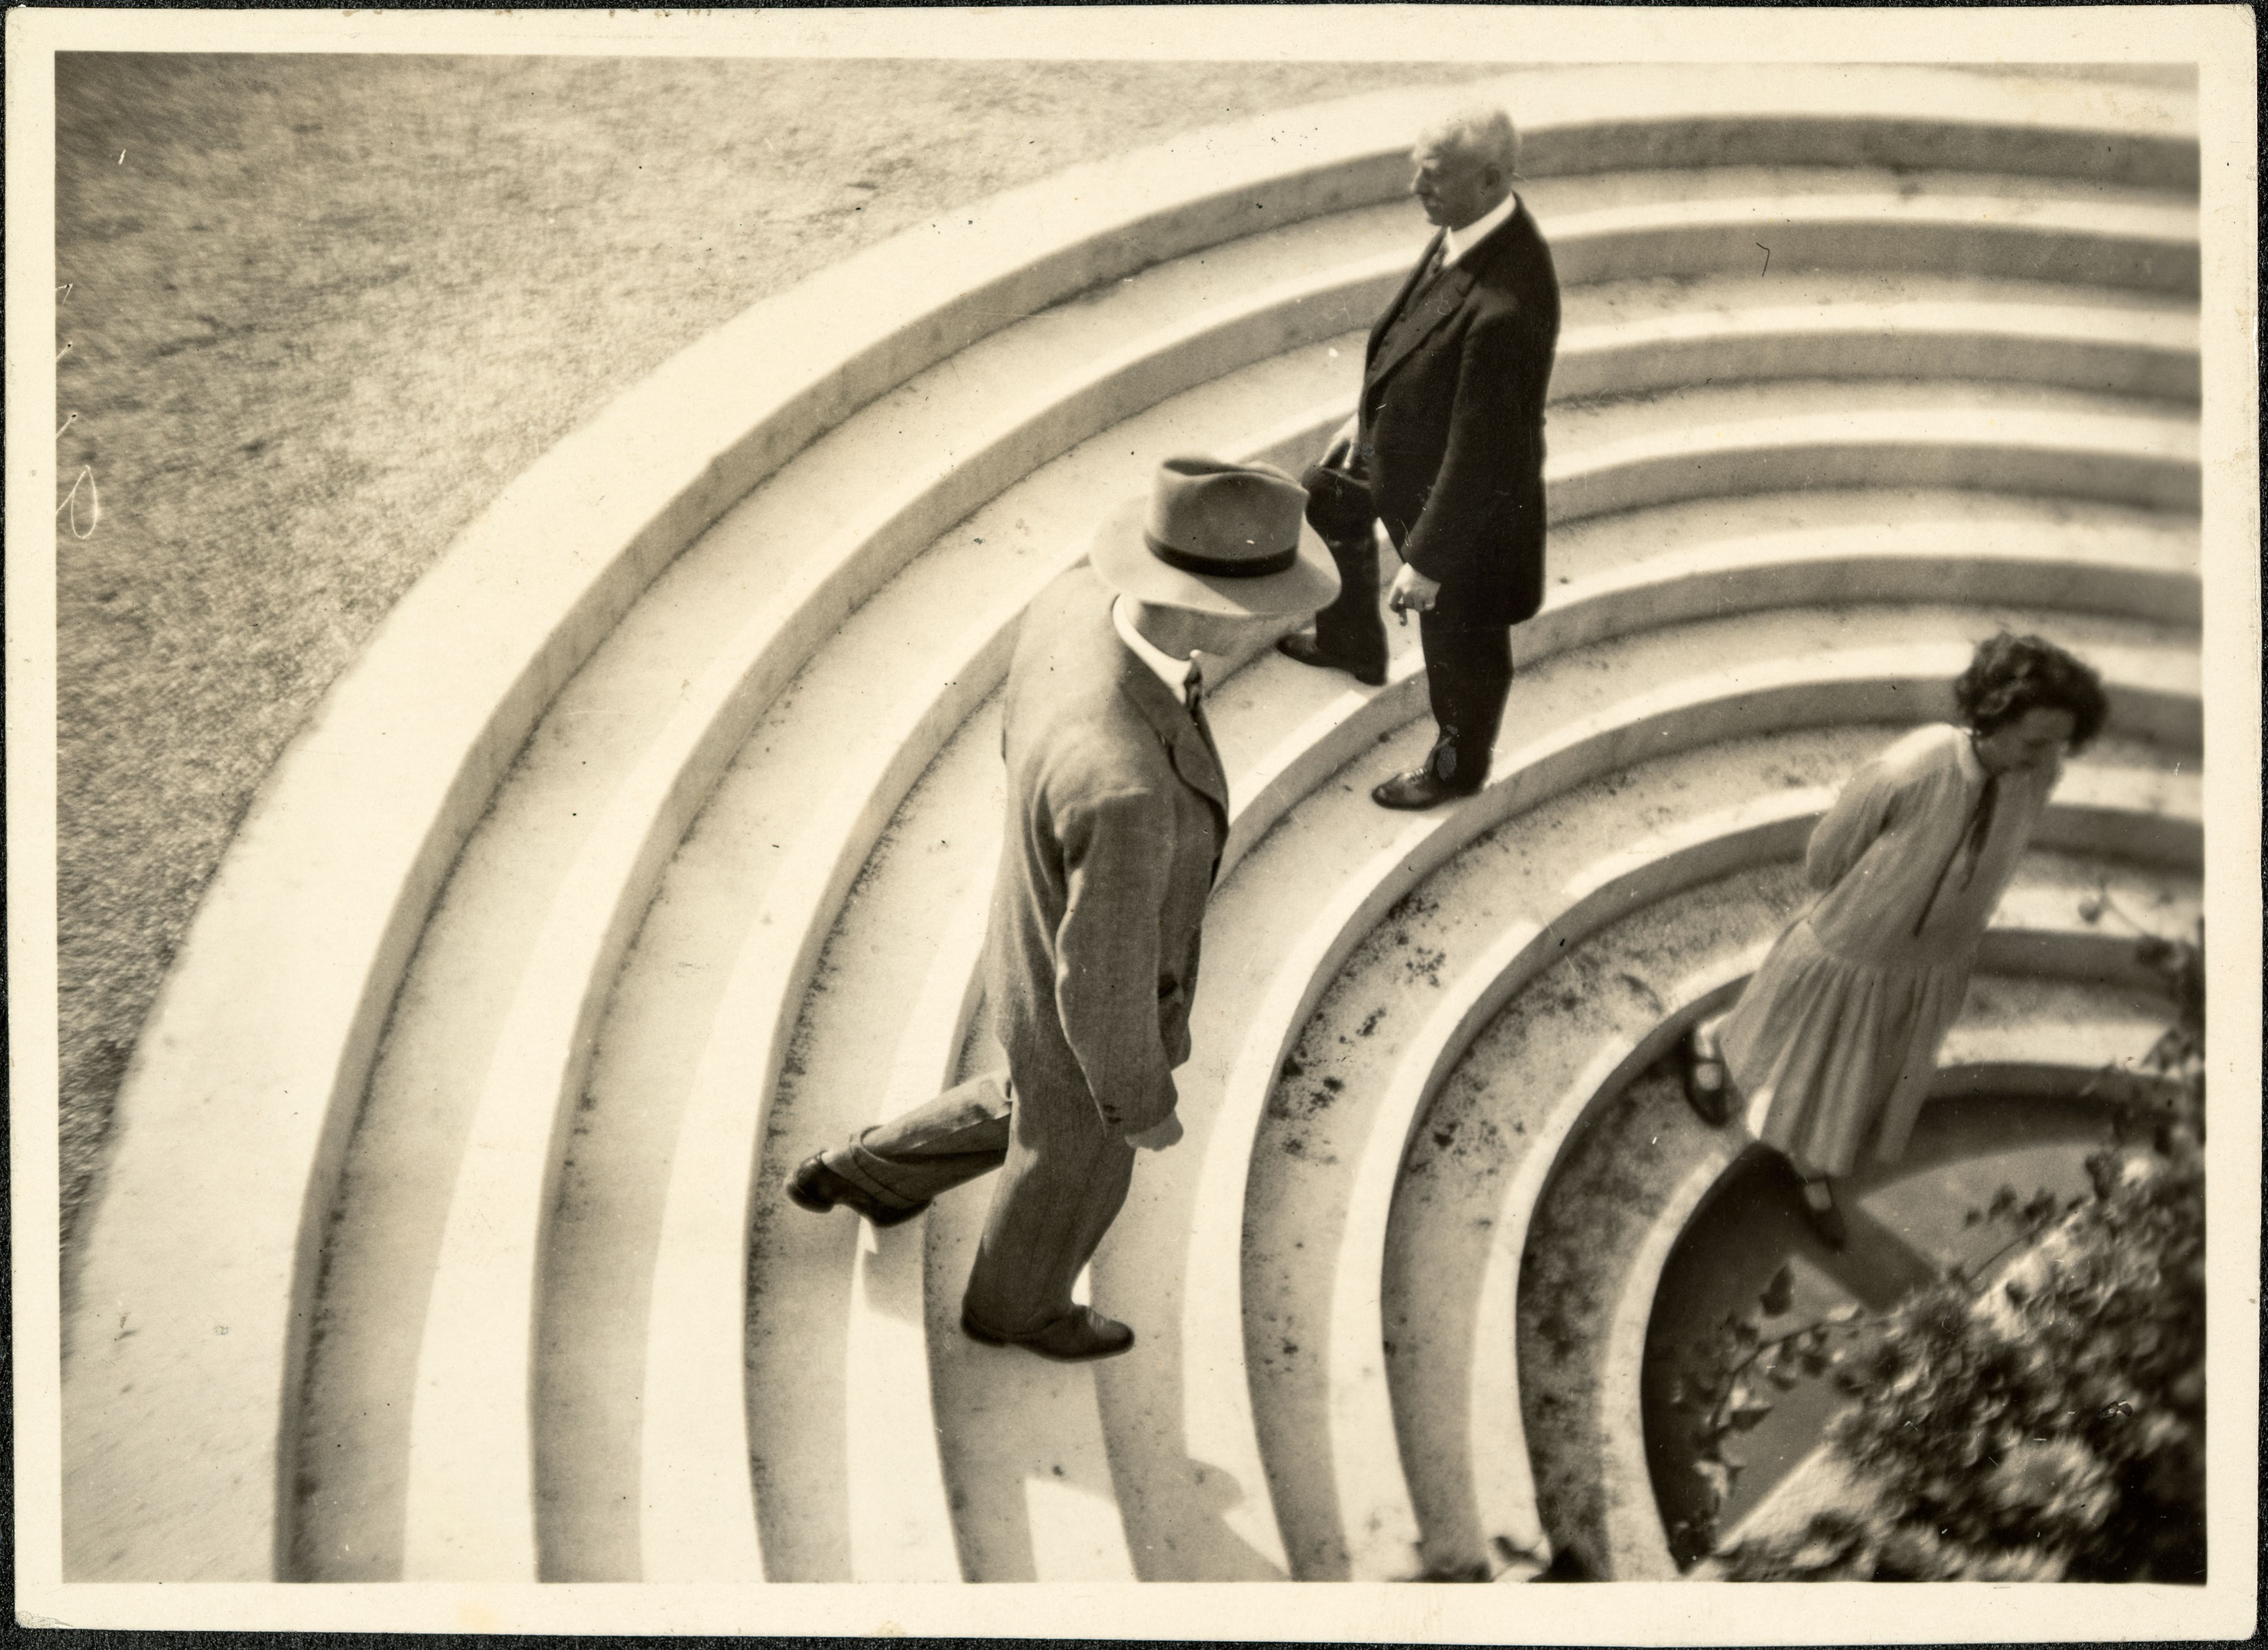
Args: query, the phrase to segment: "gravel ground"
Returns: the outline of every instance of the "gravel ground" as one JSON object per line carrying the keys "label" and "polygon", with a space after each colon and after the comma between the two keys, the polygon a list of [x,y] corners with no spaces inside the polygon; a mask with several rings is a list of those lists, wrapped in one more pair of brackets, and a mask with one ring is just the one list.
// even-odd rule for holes
{"label": "gravel ground", "polygon": [[60,474],[93,473],[103,515],[87,538],[61,527],[57,542],[62,1178],[67,1259],[138,1028],[228,840],[270,765],[384,614],[502,484],[646,371],[746,306],[946,207],[1220,120],[1390,85],[1460,81],[1511,65],[705,60],[68,54],[55,68]]}

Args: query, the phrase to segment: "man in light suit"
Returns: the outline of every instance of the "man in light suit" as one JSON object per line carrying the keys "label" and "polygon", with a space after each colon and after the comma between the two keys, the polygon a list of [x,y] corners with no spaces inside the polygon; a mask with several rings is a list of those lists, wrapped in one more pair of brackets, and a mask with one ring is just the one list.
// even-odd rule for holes
{"label": "man in light suit", "polygon": [[1395,613],[1417,610],[1437,739],[1424,764],[1373,788],[1381,807],[1419,809],[1476,791],[1484,782],[1513,673],[1508,627],[1534,615],[1543,599],[1544,406],[1559,323],[1559,292],[1548,247],[1515,192],[1517,133],[1500,109],[1459,114],[1425,134],[1414,148],[1411,190],[1440,232],[1369,335],[1359,410],[1307,480],[1316,498],[1310,517],[1322,531],[1344,578],[1340,601],[1319,615],[1315,635],[1286,637],[1280,648],[1300,663],[1346,670],[1373,686],[1384,681],[1388,647],[1378,608],[1373,519],[1382,521],[1403,563],[1388,597]]}
{"label": "man in light suit", "polygon": [[804,1161],[787,1181],[787,1197],[813,1212],[846,1205],[881,1226],[913,1218],[939,1193],[997,1167],[1002,1170],[963,1301],[962,1329],[973,1338],[1066,1361],[1112,1356],[1131,1346],[1132,1330],[1072,1300],[1072,1286],[1127,1196],[1136,1147],[1160,1151],[1180,1138],[1174,1070],[1188,1058],[1201,922],[1228,827],[1226,782],[1202,710],[1198,654],[1226,655],[1256,624],[1324,606],[1338,591],[1329,554],[1302,519],[1307,494],[1291,476],[1271,468],[1175,458],[1160,467],[1149,497],[1129,500],[1105,519],[1085,566],[1059,578],[1026,612],[1005,694],[1002,742],[1009,776],[1006,829],[986,941],[985,991],[1008,1064]]}

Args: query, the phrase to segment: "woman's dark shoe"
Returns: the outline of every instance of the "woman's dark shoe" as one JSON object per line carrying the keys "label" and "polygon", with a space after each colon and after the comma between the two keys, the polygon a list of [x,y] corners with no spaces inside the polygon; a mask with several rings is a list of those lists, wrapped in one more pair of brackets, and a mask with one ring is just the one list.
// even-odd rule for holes
{"label": "woman's dark shoe", "polygon": [[814,1212],[826,1212],[839,1205],[850,1208],[880,1229],[893,1226],[915,1219],[929,1207],[927,1201],[909,1208],[897,1208],[880,1203],[855,1183],[827,1167],[822,1154],[815,1154],[804,1161],[787,1179],[784,1189],[788,1198],[800,1207]]}
{"label": "woman's dark shoe", "polygon": [[1065,1362],[1088,1361],[1117,1355],[1130,1349],[1136,1337],[1130,1327],[1082,1305],[1039,1330],[1012,1336],[990,1330],[972,1318],[964,1307],[961,1328],[969,1338],[989,1345],[1019,1347],[1051,1360]]}
{"label": "woman's dark shoe", "polygon": [[1824,1177],[1804,1181],[1802,1188],[1803,1209],[1806,1218],[1815,1233],[1830,1249],[1842,1251],[1848,1246],[1848,1229],[1828,1180]]}
{"label": "woman's dark shoe", "polygon": [[1713,1023],[1697,1022],[1690,1028],[1684,1045],[1684,1093],[1695,1114],[1712,1127],[1722,1127],[1728,1120],[1730,1108],[1728,1079]]}

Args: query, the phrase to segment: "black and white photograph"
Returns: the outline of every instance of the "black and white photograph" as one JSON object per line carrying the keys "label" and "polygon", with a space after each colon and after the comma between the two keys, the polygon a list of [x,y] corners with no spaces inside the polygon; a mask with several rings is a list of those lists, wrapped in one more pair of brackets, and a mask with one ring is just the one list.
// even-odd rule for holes
{"label": "black and white photograph", "polygon": [[1660,1644],[2247,1639],[2257,1625],[2262,969],[2255,15],[2237,6],[1863,9],[1203,5],[666,12],[11,11],[8,26],[7,907],[18,1623],[42,1626]]}

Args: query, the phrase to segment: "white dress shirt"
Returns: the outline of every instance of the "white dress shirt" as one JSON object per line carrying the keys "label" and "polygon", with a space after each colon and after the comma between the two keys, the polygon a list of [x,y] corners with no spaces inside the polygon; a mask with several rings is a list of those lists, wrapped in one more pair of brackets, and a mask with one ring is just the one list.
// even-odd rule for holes
{"label": "white dress shirt", "polygon": [[1454,266],[1459,260],[1510,217],[1519,209],[1520,202],[1516,193],[1508,193],[1504,201],[1480,218],[1462,229],[1444,229],[1442,268]]}
{"label": "white dress shirt", "polygon": [[1115,629],[1128,648],[1172,691],[1177,700],[1184,700],[1189,675],[1197,667],[1193,658],[1176,659],[1158,647],[1141,634],[1129,617],[1126,599],[1123,594],[1114,600],[1112,614]]}

